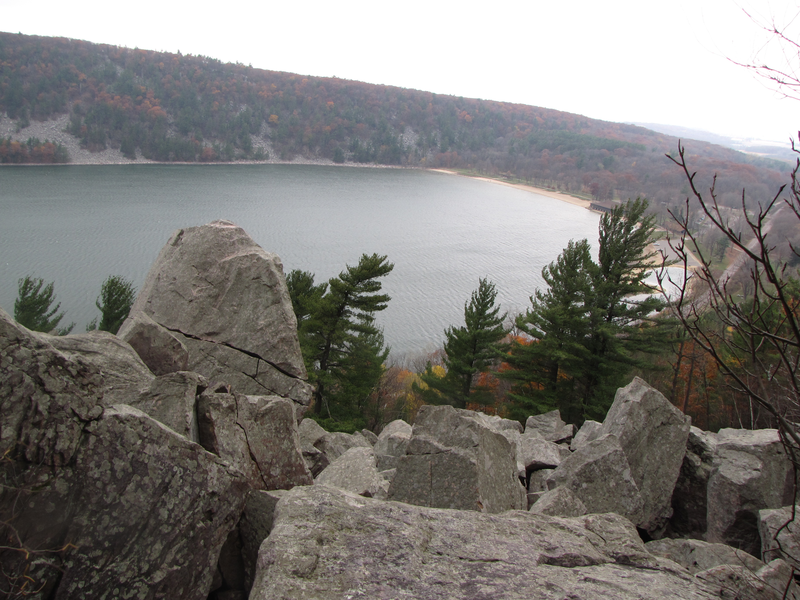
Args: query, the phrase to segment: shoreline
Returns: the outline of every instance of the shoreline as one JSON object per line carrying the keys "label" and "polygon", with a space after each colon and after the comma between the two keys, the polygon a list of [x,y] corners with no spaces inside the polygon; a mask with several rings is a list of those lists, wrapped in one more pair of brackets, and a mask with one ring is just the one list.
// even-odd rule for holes
{"label": "shoreline", "polygon": [[466,175],[447,169],[441,169],[429,168],[428,171],[435,172],[464,177],[475,180],[488,182],[502,185],[537,194],[585,208],[590,211],[591,202],[565,193],[541,188],[526,184],[511,183],[487,177]]}

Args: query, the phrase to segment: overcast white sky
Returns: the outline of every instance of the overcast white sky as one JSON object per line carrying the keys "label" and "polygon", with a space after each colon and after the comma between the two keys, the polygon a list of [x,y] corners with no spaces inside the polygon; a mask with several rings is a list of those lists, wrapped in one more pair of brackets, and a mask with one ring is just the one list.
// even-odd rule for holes
{"label": "overcast white sky", "polygon": [[[730,136],[785,141],[800,129],[800,101],[783,99],[747,70],[728,61],[780,63],[767,37],[743,11],[748,11],[760,24],[786,26],[793,39],[800,40],[800,0],[674,0],[666,3],[643,0],[496,0],[492,2],[417,0],[390,3],[371,0],[192,1],[150,0],[111,3],[106,0],[0,0],[0,31],[66,37],[139,48],[196,54],[268,69],[386,84],[441,93],[543,106],[611,121],[660,123],[690,127]],[[797,51],[788,60],[800,67]]]}

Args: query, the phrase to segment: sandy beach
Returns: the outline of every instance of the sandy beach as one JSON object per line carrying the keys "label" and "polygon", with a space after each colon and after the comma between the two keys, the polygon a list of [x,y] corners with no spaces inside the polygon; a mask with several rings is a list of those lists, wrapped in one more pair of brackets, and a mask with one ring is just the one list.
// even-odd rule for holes
{"label": "sandy beach", "polygon": [[590,206],[590,202],[564,193],[536,187],[529,185],[506,182],[490,178],[475,176],[463,175],[454,171],[443,169],[428,169],[432,171],[458,176],[467,177],[472,179],[494,183],[542,195],[588,209]]}

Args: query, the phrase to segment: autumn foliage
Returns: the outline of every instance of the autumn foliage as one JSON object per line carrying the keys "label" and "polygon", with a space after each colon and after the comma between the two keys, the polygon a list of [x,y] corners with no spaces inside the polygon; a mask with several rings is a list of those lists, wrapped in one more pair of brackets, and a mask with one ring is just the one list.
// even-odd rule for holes
{"label": "autumn foliage", "polygon": [[[130,158],[137,156],[163,161],[221,161],[308,156],[327,158],[334,161],[464,169],[500,177],[509,177],[598,199],[649,197],[653,206],[669,208],[683,199],[684,180],[663,155],[675,147],[675,139],[640,127],[596,120],[566,112],[512,103],[479,100],[331,78],[302,76],[225,63],[207,57],[157,52],[71,40],[0,33],[0,109],[20,123],[69,113],[69,129],[89,151],[117,148]],[[781,178],[782,163],[755,158],[714,145],[693,142],[696,169],[710,174],[716,172],[728,188],[719,191],[724,197],[746,187],[753,202],[766,198]]]}

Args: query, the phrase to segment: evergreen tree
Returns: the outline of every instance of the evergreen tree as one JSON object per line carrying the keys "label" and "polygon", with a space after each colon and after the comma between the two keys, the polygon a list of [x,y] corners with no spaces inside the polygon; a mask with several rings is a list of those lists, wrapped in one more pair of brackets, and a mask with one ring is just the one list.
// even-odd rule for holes
{"label": "evergreen tree", "polygon": [[652,295],[645,282],[651,256],[646,250],[654,229],[653,217],[645,216],[647,200],[638,199],[623,204],[603,216],[600,223],[598,263],[590,258],[588,241],[571,242],[557,260],[542,271],[549,289],[532,297],[532,307],[517,320],[517,326],[529,338],[513,344],[508,361],[513,368],[504,375],[515,383],[511,393],[517,417],[558,408],[569,422],[578,423],[587,418],[602,419],[610,406],[617,388],[623,385],[632,368],[642,364],[641,353],[658,352],[663,342],[661,328],[653,326],[655,320],[649,316],[663,306],[661,299]]}
{"label": "evergreen tree", "polygon": [[96,306],[101,312],[101,320],[97,329],[116,334],[127,317],[134,302],[136,292],[132,282],[120,276],[110,276],[102,283],[100,296],[96,299]]}
{"label": "evergreen tree", "polygon": [[451,327],[445,331],[446,340],[444,345],[445,355],[444,363],[447,373],[443,378],[434,373],[430,364],[420,378],[427,385],[427,389],[422,390],[424,401],[431,403],[447,403],[462,409],[469,403],[487,404],[490,399],[488,391],[475,386],[475,378],[479,373],[486,372],[499,355],[497,346],[507,332],[502,323],[506,316],[495,303],[497,294],[494,284],[481,277],[478,289],[472,293],[470,301],[464,307],[465,326]]}
{"label": "evergreen tree", "polygon": [[589,331],[588,311],[593,304],[593,264],[588,241],[582,240],[578,242],[571,241],[559,257],[541,272],[548,287],[545,291],[539,290],[531,298],[532,308],[516,319],[517,328],[524,335],[514,341],[506,361],[513,368],[504,375],[515,383],[511,393],[516,418],[525,419],[527,415],[540,413],[559,408],[563,418],[570,422],[581,419],[583,411],[577,392],[583,378],[588,352],[585,344]]}
{"label": "evergreen tree", "polygon": [[54,283],[44,284],[43,279],[26,276],[18,281],[18,296],[14,306],[14,316],[16,321],[30,330],[48,333],[54,331],[59,335],[66,335],[74,328],[74,322],[65,328],[57,328],[64,315],[63,311],[59,314],[60,302],[51,308],[51,305],[55,302]]}
{"label": "evergreen tree", "polygon": [[349,266],[338,276],[319,286],[313,286],[313,275],[290,272],[292,302],[307,314],[299,320],[299,334],[303,353],[310,379],[316,386],[314,393],[314,413],[320,419],[326,417],[337,421],[349,421],[354,428],[364,421],[363,410],[368,396],[378,383],[388,351],[384,348],[382,332],[374,323],[376,313],[385,309],[391,297],[380,293],[382,285],[379,279],[389,274],[394,267],[385,256],[363,254],[357,266]]}
{"label": "evergreen tree", "polygon": [[297,328],[300,329],[302,325],[311,315],[316,304],[327,291],[327,282],[314,286],[314,275],[307,271],[303,271],[296,269],[287,274],[286,281],[288,290],[292,303],[293,310],[297,320]]}
{"label": "evergreen tree", "polygon": [[646,252],[655,228],[654,216],[644,216],[648,205],[646,199],[637,199],[618,206],[610,213],[604,214],[600,222],[599,256],[594,282],[595,299],[591,317],[591,333],[588,339],[589,359],[587,363],[584,391],[584,409],[586,418],[600,419],[604,417],[618,388],[625,384],[631,369],[641,364],[640,353],[656,353],[664,344],[664,328],[653,326],[661,323],[648,316],[664,307],[664,303],[644,282],[652,265],[649,261],[655,254]]}

